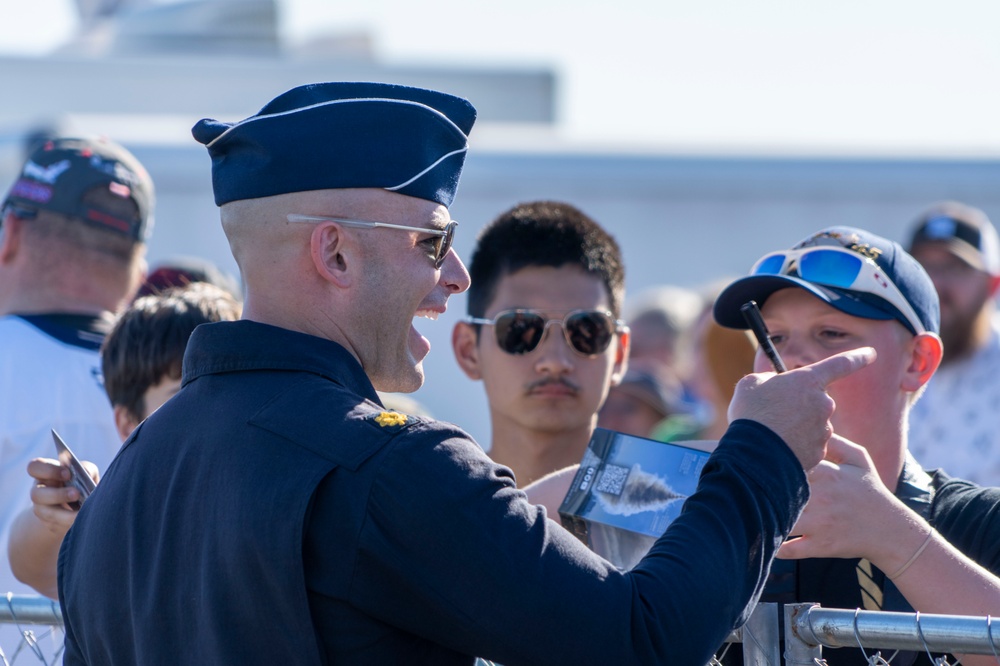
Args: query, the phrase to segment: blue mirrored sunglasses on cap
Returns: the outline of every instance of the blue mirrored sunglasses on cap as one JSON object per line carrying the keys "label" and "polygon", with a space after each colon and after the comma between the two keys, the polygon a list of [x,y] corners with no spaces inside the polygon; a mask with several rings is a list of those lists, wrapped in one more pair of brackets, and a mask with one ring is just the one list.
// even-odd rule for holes
{"label": "blue mirrored sunglasses on cap", "polygon": [[561,319],[546,319],[542,313],[528,309],[517,309],[500,312],[492,319],[465,317],[467,323],[493,326],[498,346],[508,354],[519,355],[531,352],[540,344],[550,324],[559,324],[567,343],[574,352],[582,356],[591,357],[603,353],[608,347],[614,335],[629,330],[622,320],[615,320],[611,312],[596,310],[577,310],[569,312]]}
{"label": "blue mirrored sunglasses on cap", "polygon": [[899,310],[918,335],[927,331],[913,308],[897,287],[874,260],[844,248],[821,246],[771,253],[758,260],[751,270],[751,275],[789,275],[820,285],[871,294],[881,298]]}

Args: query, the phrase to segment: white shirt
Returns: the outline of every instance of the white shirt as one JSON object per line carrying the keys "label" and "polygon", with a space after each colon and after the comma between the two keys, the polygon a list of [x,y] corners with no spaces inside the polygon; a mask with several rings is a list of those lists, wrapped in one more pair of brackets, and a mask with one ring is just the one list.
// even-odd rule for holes
{"label": "white shirt", "polygon": [[[38,595],[33,589],[17,581],[10,570],[7,545],[13,520],[25,508],[31,506],[29,492],[33,482],[26,472],[27,462],[36,457],[55,458],[55,448],[50,430],[54,428],[79,458],[92,461],[102,470],[106,468],[121,445],[115,428],[112,409],[103,387],[98,349],[99,336],[83,333],[83,339],[74,340],[67,328],[59,338],[45,332],[18,316],[0,317],[0,545],[0,599],[8,593]],[[0,644],[9,657],[17,649],[18,635],[12,631],[11,625],[0,625]],[[20,660],[35,659],[30,655],[22,655]],[[29,627],[40,633],[44,627]]]}
{"label": "white shirt", "polygon": [[990,336],[986,345],[971,356],[943,367],[932,377],[924,394],[913,407],[910,414],[909,448],[924,469],[940,468],[952,476],[991,486],[1000,486],[1000,313],[992,319]]}

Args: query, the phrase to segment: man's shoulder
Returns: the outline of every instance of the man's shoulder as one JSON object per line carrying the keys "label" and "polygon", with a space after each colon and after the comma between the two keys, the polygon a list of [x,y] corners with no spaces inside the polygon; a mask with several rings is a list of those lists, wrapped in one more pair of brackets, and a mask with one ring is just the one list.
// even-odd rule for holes
{"label": "man's shoulder", "polygon": [[934,524],[959,521],[978,520],[989,518],[1000,525],[1000,488],[984,486],[962,479],[954,478],[941,470],[936,470],[932,476],[932,484],[934,491],[932,503],[932,513]]}
{"label": "man's shoulder", "polygon": [[88,422],[107,419],[113,442],[117,440],[110,418],[111,408],[104,389],[100,368],[100,357],[98,351],[60,342],[16,316],[0,317],[0,389],[6,398],[0,408],[0,420],[11,428],[16,423],[33,430],[44,414],[49,414],[43,421],[52,425],[53,419]]}
{"label": "man's shoulder", "polygon": [[312,375],[275,396],[251,418],[250,425],[284,437],[322,457],[354,470],[377,452],[394,441],[406,442],[431,440],[440,441],[451,438],[470,439],[458,426],[423,417],[410,415],[383,407],[374,401],[354,393],[342,385]]}
{"label": "man's shoulder", "polygon": [[934,501],[945,503],[962,502],[966,503],[973,502],[1000,502],[1000,487],[983,486],[971,481],[950,476],[945,470],[938,469],[932,472],[932,485],[934,489]]}
{"label": "man's shoulder", "polygon": [[933,476],[935,491],[932,507],[931,523],[947,540],[968,556],[994,573],[1000,573],[1000,488],[980,486],[972,482],[951,478],[939,470]]}
{"label": "man's shoulder", "polygon": [[50,354],[54,350],[63,349],[67,353],[88,356],[96,356],[111,325],[111,313],[88,315],[82,314],[53,312],[41,314],[10,314],[0,317],[0,334],[6,344],[8,340],[15,341],[22,345],[31,345],[33,349],[44,348]]}
{"label": "man's shoulder", "polygon": [[18,315],[5,315],[0,318],[0,332],[6,349],[10,352],[14,351],[9,345],[14,344],[24,345],[51,344],[55,340],[41,330],[38,326],[34,325],[27,319]]}

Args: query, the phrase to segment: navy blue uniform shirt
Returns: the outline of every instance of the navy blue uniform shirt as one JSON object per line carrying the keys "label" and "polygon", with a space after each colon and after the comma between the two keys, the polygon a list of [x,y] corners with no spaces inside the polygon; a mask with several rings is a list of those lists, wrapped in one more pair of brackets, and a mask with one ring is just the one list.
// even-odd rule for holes
{"label": "navy blue uniform shirt", "polygon": [[195,330],[186,355],[182,390],[135,431],[82,509],[60,552],[59,586],[66,626],[66,664],[472,664],[474,654],[507,664],[704,664],[734,626],[745,620],[765,578],[773,552],[791,528],[807,497],[806,477],[790,450],[768,429],[747,420],[734,423],[703,470],[699,490],[687,500],[682,514],[635,569],[622,573],[586,548],[516,489],[510,470],[492,462],[462,429],[438,421],[386,414],[360,365],[345,349],[331,341],[243,320],[204,325]]}

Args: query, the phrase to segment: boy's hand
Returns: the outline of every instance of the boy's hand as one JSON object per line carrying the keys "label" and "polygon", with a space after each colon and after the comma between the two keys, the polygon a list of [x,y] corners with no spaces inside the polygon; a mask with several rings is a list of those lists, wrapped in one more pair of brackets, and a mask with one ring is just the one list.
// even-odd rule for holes
{"label": "boy's hand", "polygon": [[810,498],[792,533],[796,535],[780,547],[778,556],[785,559],[798,559],[819,557],[834,558],[867,558],[877,565],[898,557],[897,539],[889,537],[897,528],[905,530],[912,529],[919,518],[897,499],[882,482],[868,453],[863,447],[834,434],[829,441],[826,459],[809,472]]}
{"label": "boy's hand", "polygon": [[[61,466],[56,459],[37,458],[28,463],[27,473],[36,480],[36,484],[31,490],[30,494],[33,505],[33,514],[54,533],[65,533],[75,520],[76,512],[69,507],[69,503],[79,500],[79,493],[75,488],[66,485],[71,475],[69,470]],[[98,470],[94,464],[88,461],[82,461],[96,484],[99,478]]]}

